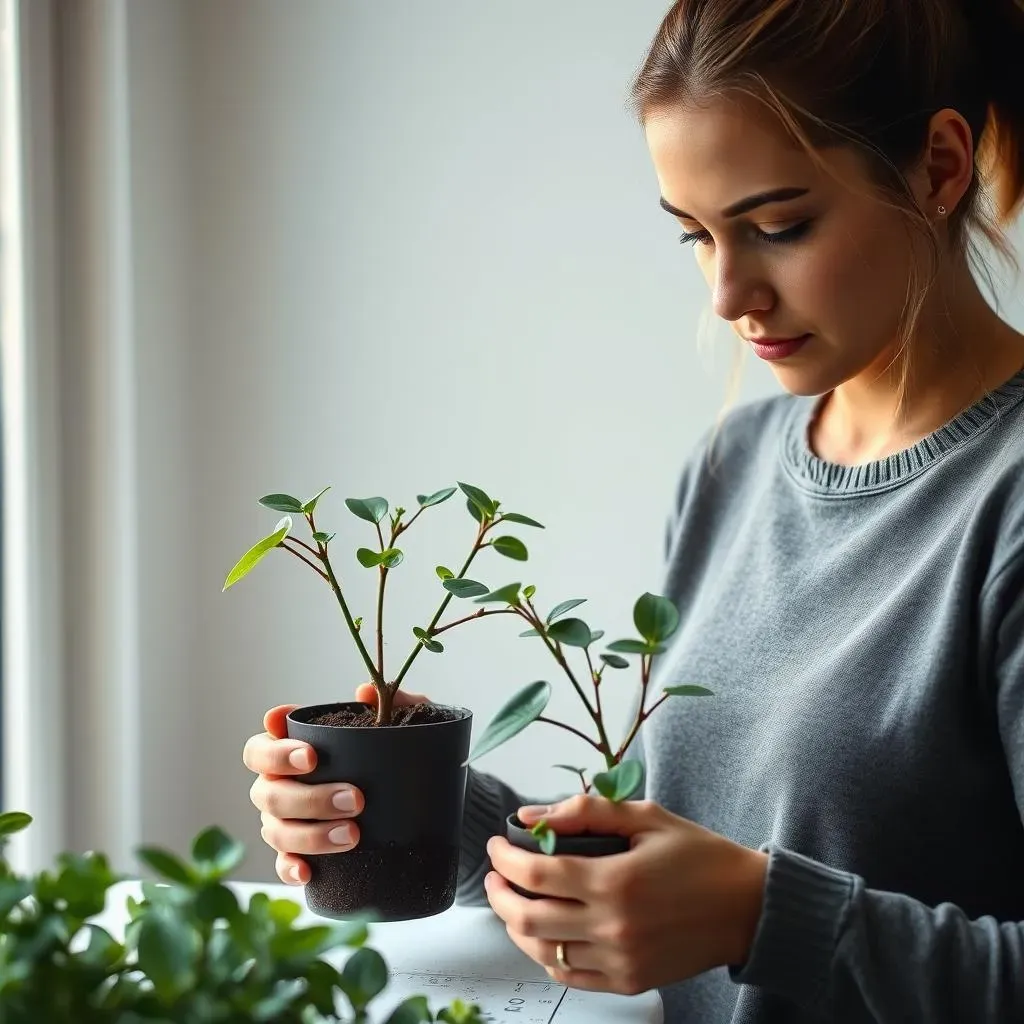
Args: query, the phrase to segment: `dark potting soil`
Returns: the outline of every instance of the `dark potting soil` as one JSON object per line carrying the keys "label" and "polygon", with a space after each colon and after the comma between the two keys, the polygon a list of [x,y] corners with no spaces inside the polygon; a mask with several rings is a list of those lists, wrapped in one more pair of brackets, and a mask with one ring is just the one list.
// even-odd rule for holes
{"label": "dark potting soil", "polygon": [[[391,727],[410,725],[416,725],[455,720],[457,716],[441,707],[428,703],[416,704],[393,708]],[[332,711],[310,719],[311,724],[341,727],[364,727],[373,726],[376,718],[376,709],[374,705],[364,704],[361,710],[348,708]]]}
{"label": "dark potting soil", "polygon": [[416,846],[363,849],[358,846],[349,852],[308,857],[312,873],[311,883],[306,887],[306,899],[311,909],[324,916],[342,918],[372,907],[384,921],[391,919],[405,920],[433,915],[447,909],[454,903],[459,852],[458,847]]}

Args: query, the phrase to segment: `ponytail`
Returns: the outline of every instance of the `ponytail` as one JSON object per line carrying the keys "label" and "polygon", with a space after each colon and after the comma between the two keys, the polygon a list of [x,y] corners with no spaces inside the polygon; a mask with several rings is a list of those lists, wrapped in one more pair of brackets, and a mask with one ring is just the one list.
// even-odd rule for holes
{"label": "ponytail", "polygon": [[984,128],[978,140],[978,163],[995,201],[995,211],[1003,225],[1012,220],[1024,204],[1024,78],[1021,74],[1021,55],[1024,50],[1024,8],[1018,0],[961,0],[963,13],[974,35],[977,55],[977,69],[982,79],[977,83],[988,105]]}

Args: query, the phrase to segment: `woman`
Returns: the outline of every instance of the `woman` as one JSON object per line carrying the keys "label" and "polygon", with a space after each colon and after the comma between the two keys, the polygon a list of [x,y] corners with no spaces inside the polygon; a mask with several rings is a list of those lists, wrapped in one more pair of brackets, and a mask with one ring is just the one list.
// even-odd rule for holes
{"label": "woman", "polygon": [[[1024,89],[1016,72],[1024,45],[1024,11],[1012,0],[681,0],[668,12],[634,84],[634,96],[667,211],[678,220],[709,283],[715,310],[774,371],[787,395],[732,412],[690,458],[670,521],[666,584],[684,618],[659,682],[706,682],[719,696],[710,702],[671,702],[642,728],[648,799],[615,806],[598,799],[572,798],[547,814],[557,831],[619,831],[633,838],[621,857],[576,864],[512,849],[497,833],[522,798],[491,776],[470,772],[460,899],[485,895],[519,946],[566,985],[628,993],[660,987],[668,1022],[1024,1021],[1024,340],[991,309],[972,275],[979,236],[995,243],[1024,195]],[[308,877],[301,856],[357,841],[361,796],[288,780],[311,765],[309,750],[283,737],[283,707],[247,745],[245,761],[259,776],[252,793],[285,881]],[[520,899],[506,879],[564,901]]]}

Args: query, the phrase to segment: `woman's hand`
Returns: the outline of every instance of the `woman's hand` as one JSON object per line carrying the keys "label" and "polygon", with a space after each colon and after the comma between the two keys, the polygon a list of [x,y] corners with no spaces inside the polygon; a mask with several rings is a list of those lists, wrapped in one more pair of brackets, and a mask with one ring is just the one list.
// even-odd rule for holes
{"label": "woman's hand", "polygon": [[[554,980],[571,987],[630,995],[678,982],[720,965],[740,965],[747,959],[761,913],[768,855],[734,843],[649,801],[612,802],[600,797],[579,795],[550,808],[522,808],[517,814],[530,827],[543,817],[559,835],[587,831],[631,836],[631,849],[625,853],[593,858],[569,855],[533,853],[519,849],[500,836],[490,838],[487,848],[494,870],[484,879],[488,900],[518,947],[549,971]],[[510,889],[506,879],[532,892],[556,898],[528,900]],[[569,972],[557,966],[556,943],[563,941]]]}
{"label": "woman's hand", "polygon": [[[352,819],[364,810],[364,796],[355,786],[342,782],[311,785],[297,781],[295,777],[311,772],[317,763],[313,747],[299,740],[287,738],[286,717],[297,705],[283,705],[271,709],[264,717],[265,731],[250,738],[245,745],[242,758],[246,766],[258,775],[250,790],[250,798],[261,814],[263,840],[277,852],[276,871],[281,880],[289,884],[306,884],[310,878],[310,868],[303,855],[345,852],[354,848],[359,840],[359,827]],[[395,695],[395,707],[428,702],[427,696],[399,691]],[[367,682],[356,689],[355,701],[376,705],[376,689]]]}

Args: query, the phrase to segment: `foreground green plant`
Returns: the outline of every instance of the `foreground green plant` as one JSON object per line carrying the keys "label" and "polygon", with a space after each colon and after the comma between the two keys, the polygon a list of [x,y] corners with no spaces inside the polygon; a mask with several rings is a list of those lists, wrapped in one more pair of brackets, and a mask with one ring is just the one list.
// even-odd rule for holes
{"label": "foreground green plant", "polygon": [[[381,497],[345,499],[345,504],[354,515],[376,527],[377,548],[360,547],[355,554],[361,567],[378,570],[376,617],[376,655],[374,659],[362,638],[362,616],[353,616],[327,549],[336,534],[323,532],[314,521],[317,505],[329,487],[305,503],[287,494],[271,494],[258,500],[263,507],[285,513],[273,532],[249,549],[226,576],[224,591],[245,577],[270,551],[280,548],[292,554],[314,570],[332,590],[378,696],[375,725],[391,725],[394,697],[421,650],[440,653],[445,649],[436,636],[469,620],[482,617],[482,613],[439,626],[439,622],[453,596],[469,597],[487,594],[489,589],[464,577],[477,554],[487,546],[516,562],[529,559],[526,545],[515,535],[489,536],[500,524],[515,524],[543,528],[541,523],[515,512],[499,512],[500,504],[476,486],[460,483],[428,495],[417,496],[418,509],[407,522],[405,508],[397,507],[389,514],[389,502]],[[426,625],[412,629],[417,642],[393,679],[387,679],[384,655],[384,603],[388,576],[404,559],[404,551],[395,544],[425,510],[449,500],[460,488],[464,494],[468,511],[477,524],[476,537],[458,573],[439,565],[436,570],[448,593]],[[311,530],[312,545],[293,537],[293,516],[301,516]],[[388,516],[387,538],[381,523]]]}
{"label": "foreground green plant", "polygon": [[[670,697],[712,697],[712,691],[691,684],[663,688],[660,698],[647,708],[653,659],[666,650],[666,644],[679,626],[679,613],[672,600],[646,592],[634,603],[633,620],[639,636],[615,641],[599,654],[600,665],[596,665],[590,648],[605,636],[579,618],[565,615],[587,599],[572,599],[559,603],[543,618],[534,606],[535,587],[513,584],[476,599],[483,602],[497,601],[507,605],[498,614],[515,614],[531,626],[520,636],[540,638],[577,693],[596,732],[591,736],[568,724],[544,716],[552,692],[549,682],[539,680],[521,689],[496,714],[472,750],[466,764],[499,747],[534,722],[543,722],[564,729],[585,741],[602,756],[606,767],[588,782],[585,769],[563,764],[554,766],[578,774],[585,794],[593,788],[613,803],[628,799],[644,785],[644,766],[639,760],[623,758],[641,725]],[[616,748],[609,739],[602,706],[601,691],[606,669],[623,670],[631,665],[626,656],[639,657],[640,695],[636,716],[623,741]],[[557,837],[544,820],[530,828],[545,853],[554,854]],[[565,649],[574,648],[583,653],[584,667],[574,673]],[[594,694],[591,700],[579,678],[585,678]]]}
{"label": "foreground green plant", "polygon": [[[168,882],[142,884],[143,900],[127,898],[128,923],[123,944],[89,919],[104,912],[109,888],[119,881],[102,853],[61,854],[56,870],[25,878],[12,872],[2,853],[7,838],[32,822],[27,813],[0,813],[0,1019],[6,1024],[248,1024],[271,1021],[280,1024],[366,1024],[370,1003],[386,989],[390,975],[381,954],[367,946],[369,917],[299,928],[293,925],[301,910],[295,902],[255,894],[244,909],[223,879],[242,861],[244,847],[217,828],[206,829],[194,841],[190,861],[158,848],[139,849],[138,857]],[[478,1007],[457,1000],[433,1017],[425,996],[405,999],[389,1016],[386,1024],[415,1024],[437,1021],[447,1024],[484,1024]],[[354,950],[339,970],[322,958],[324,954],[347,947]],[[348,1012],[338,1012],[338,1003],[347,1003]]]}

